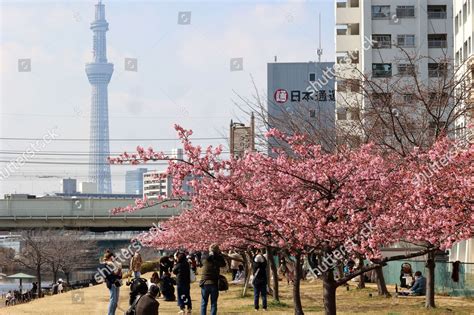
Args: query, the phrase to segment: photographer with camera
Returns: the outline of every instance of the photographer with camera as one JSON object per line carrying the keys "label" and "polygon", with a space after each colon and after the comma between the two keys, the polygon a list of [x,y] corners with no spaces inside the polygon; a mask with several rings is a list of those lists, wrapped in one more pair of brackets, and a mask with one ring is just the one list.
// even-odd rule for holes
{"label": "photographer with camera", "polygon": [[121,280],[122,276],[122,267],[120,263],[115,260],[115,255],[111,251],[107,250],[104,256],[104,261],[105,281],[106,285],[109,290],[110,294],[110,300],[108,310],[108,315],[115,315],[116,309],[118,305],[119,293],[119,288],[122,284]]}

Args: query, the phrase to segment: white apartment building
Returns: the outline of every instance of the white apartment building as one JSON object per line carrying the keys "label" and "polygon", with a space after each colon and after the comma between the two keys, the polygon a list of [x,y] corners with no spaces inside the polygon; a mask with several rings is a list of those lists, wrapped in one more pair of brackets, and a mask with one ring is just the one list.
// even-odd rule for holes
{"label": "white apartment building", "polygon": [[[460,76],[468,73],[474,69],[473,45],[474,29],[474,25],[473,20],[474,16],[472,12],[472,0],[454,0],[453,6],[454,16],[454,41],[455,65],[459,68],[458,72]],[[456,125],[457,137],[461,137],[466,135],[466,128],[474,122],[472,119],[474,113],[471,112],[466,115],[462,115],[458,120]],[[473,75],[468,76],[472,79]]]}
{"label": "white apartment building", "polygon": [[[473,46],[474,28],[472,6],[472,0],[454,0],[453,6],[454,16],[454,39],[455,65],[462,68],[458,71],[460,76],[469,72],[469,69],[474,69],[474,59]],[[453,261],[469,262],[470,263],[474,262],[474,238],[455,244],[450,251],[450,260]],[[472,112],[467,115],[464,115],[459,118],[456,125],[457,132],[456,136],[460,138],[467,135],[467,127],[474,122]],[[471,136],[469,137],[472,142],[474,129],[470,129]],[[471,74],[471,81],[474,75]]]}
{"label": "white apartment building", "polygon": [[[363,108],[364,101],[360,99],[359,84],[353,84],[354,78],[360,78],[362,73],[374,80],[400,77],[407,74],[411,69],[403,60],[404,56],[400,48],[402,48],[412,55],[425,56],[438,60],[444,57],[452,59],[453,53],[453,5],[451,0],[336,0],[336,50],[338,66],[337,73],[338,80],[337,85],[336,108],[337,124],[339,128],[354,130],[355,121],[359,119],[359,113]],[[427,82],[432,78],[440,76],[440,70],[444,66],[424,58],[420,62],[416,70],[420,79]],[[410,95],[406,94],[408,103]]]}
{"label": "white apartment building", "polygon": [[[160,198],[161,197],[167,197],[171,196],[172,192],[172,178],[166,175],[164,171],[153,170],[143,174],[143,197],[151,200]],[[179,148],[174,148],[169,156],[170,158],[183,159],[183,149]]]}

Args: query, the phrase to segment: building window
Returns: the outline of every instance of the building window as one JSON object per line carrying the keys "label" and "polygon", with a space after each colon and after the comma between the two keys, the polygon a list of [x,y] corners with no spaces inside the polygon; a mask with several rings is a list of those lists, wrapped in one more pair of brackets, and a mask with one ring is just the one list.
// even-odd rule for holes
{"label": "building window", "polygon": [[447,48],[447,34],[428,34],[428,48]]}
{"label": "building window", "polygon": [[467,3],[465,2],[463,6],[463,23],[466,23],[467,19]]}
{"label": "building window", "polygon": [[406,102],[411,103],[413,100],[413,94],[409,93],[405,94],[403,96],[403,101]]}
{"label": "building window", "polygon": [[[427,8],[428,15],[428,19],[447,19],[447,6],[445,5],[428,5]],[[457,23],[457,19],[458,17],[456,15],[456,25]]]}
{"label": "building window", "polygon": [[373,5],[372,8],[372,19],[389,19],[390,17],[390,5]]}
{"label": "building window", "polygon": [[372,73],[373,77],[391,77],[392,75],[392,64],[390,63],[373,63],[372,66]]}
{"label": "building window", "polygon": [[309,73],[309,81],[311,82],[315,82],[316,80],[316,74],[314,73]]}
{"label": "building window", "polygon": [[468,55],[468,41],[465,41],[464,44],[463,48],[464,50],[463,62],[467,59]]}
{"label": "building window", "polygon": [[349,119],[352,120],[360,120],[360,117],[359,112],[360,114],[359,108],[353,107],[349,107],[347,110],[347,111],[349,114]]}
{"label": "building window", "polygon": [[346,8],[347,6],[347,1],[345,0],[337,0],[336,3],[337,8]]}
{"label": "building window", "polygon": [[406,18],[415,17],[415,7],[413,6],[397,6],[396,11],[396,16],[399,18]]}
{"label": "building window", "polygon": [[391,48],[391,35],[389,34],[373,34],[372,36],[372,40],[374,47],[378,49]]}
{"label": "building window", "polygon": [[415,65],[411,64],[398,64],[398,74],[402,76],[414,76],[415,74]]}
{"label": "building window", "polygon": [[349,56],[351,60],[351,63],[356,64],[360,63],[359,62],[359,52],[358,50],[354,50],[354,51],[349,52]]}
{"label": "building window", "polygon": [[402,34],[397,36],[397,42],[398,46],[403,47],[415,47],[415,35],[406,35]]}
{"label": "building window", "polygon": [[347,109],[345,108],[337,108],[337,120],[347,120]]}
{"label": "building window", "polygon": [[371,96],[372,96],[371,99],[372,103],[377,106],[378,105],[382,105],[390,103],[391,101],[392,96],[391,93],[372,93]]}
{"label": "building window", "polygon": [[455,20],[455,33],[457,34],[459,30],[459,25],[458,23],[459,17],[460,16],[456,15]]}
{"label": "building window", "polygon": [[353,92],[360,92],[361,88],[360,83],[360,81],[356,79],[345,79],[337,82],[337,87],[339,92],[344,92],[348,91]]}
{"label": "building window", "polygon": [[447,75],[447,64],[445,63],[428,63],[428,76],[431,77],[442,77]]}
{"label": "building window", "polygon": [[460,65],[459,56],[459,52],[460,51],[456,52],[455,59],[456,66],[459,65]]}
{"label": "building window", "polygon": [[311,118],[315,118],[316,116],[316,110],[313,109],[309,110],[310,119]]}

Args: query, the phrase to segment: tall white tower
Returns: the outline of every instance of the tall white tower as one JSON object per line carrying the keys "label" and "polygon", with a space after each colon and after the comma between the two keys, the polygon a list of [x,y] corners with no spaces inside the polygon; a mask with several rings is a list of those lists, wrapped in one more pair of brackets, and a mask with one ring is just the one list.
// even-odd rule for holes
{"label": "tall white tower", "polygon": [[108,24],[105,18],[105,8],[100,0],[95,6],[95,18],[90,27],[93,32],[93,62],[87,63],[85,68],[87,76],[92,88],[91,99],[90,136],[89,181],[96,183],[98,193],[111,193],[111,179],[110,166],[107,161],[107,157],[110,155],[109,142],[108,103],[108,87],[113,71],[113,64],[107,62],[106,47],[106,33],[108,30]]}

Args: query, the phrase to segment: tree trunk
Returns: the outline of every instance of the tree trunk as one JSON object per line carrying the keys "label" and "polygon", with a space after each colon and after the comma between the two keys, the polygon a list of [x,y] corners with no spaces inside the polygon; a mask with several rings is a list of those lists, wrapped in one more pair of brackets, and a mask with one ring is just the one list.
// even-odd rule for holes
{"label": "tree trunk", "polygon": [[55,268],[55,264],[53,263],[51,267],[52,267],[53,281],[53,283],[56,283],[57,281],[58,270],[59,269]]}
{"label": "tree trunk", "polygon": [[426,264],[427,271],[426,282],[426,294],[425,307],[428,308],[435,308],[435,273],[434,275],[435,269],[435,259],[434,261],[435,252],[433,251],[428,253],[428,258]]}
{"label": "tree trunk", "polygon": [[336,315],[336,291],[337,287],[334,278],[334,274],[332,269],[329,269],[323,273],[321,277],[323,281],[323,300],[325,312],[325,315]]}
{"label": "tree trunk", "polygon": [[273,290],[271,286],[270,287],[271,279],[271,268],[269,268],[270,261],[272,258],[271,252],[271,248],[268,246],[266,247],[267,263],[266,273],[267,281],[267,294],[272,294],[273,296]]}
{"label": "tree trunk", "polygon": [[294,314],[297,315],[304,315],[304,313],[302,307],[300,289],[300,284],[302,276],[301,261],[301,257],[300,253],[295,255],[296,260],[295,265],[295,277],[293,285],[293,290],[294,310]]}
{"label": "tree trunk", "polygon": [[70,281],[70,272],[65,272],[66,282],[68,285]]}
{"label": "tree trunk", "polygon": [[38,298],[40,298],[42,297],[41,284],[41,265],[39,264],[37,264],[36,274],[37,278],[37,283],[38,285],[37,290]]}
{"label": "tree trunk", "polygon": [[388,291],[384,278],[383,273],[382,266],[375,268],[377,286],[378,290],[378,295],[381,296],[390,297],[391,295]]}
{"label": "tree trunk", "polygon": [[246,251],[242,256],[244,261],[244,266],[246,273],[246,277],[242,293],[242,297],[245,297],[248,288],[250,277],[250,275],[252,271],[251,266],[248,265],[251,265],[251,259]]}
{"label": "tree trunk", "polygon": [[[365,275],[363,274],[362,273],[359,277],[360,280],[358,284],[358,288],[361,289],[365,288]],[[359,258],[358,269],[362,269],[364,267],[364,263],[362,258],[360,256]]]}
{"label": "tree trunk", "polygon": [[279,302],[279,291],[278,272],[274,258],[274,250],[269,250],[268,253],[268,257],[270,265],[270,267],[273,277],[272,285],[273,287],[273,298],[274,300]]}

